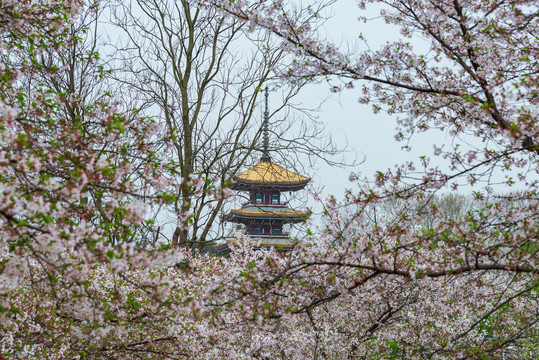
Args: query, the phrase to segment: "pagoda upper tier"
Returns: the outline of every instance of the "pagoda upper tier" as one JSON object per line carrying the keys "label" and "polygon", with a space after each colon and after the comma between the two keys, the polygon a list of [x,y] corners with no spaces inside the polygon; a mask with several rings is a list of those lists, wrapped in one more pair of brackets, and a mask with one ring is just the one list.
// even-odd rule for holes
{"label": "pagoda upper tier", "polygon": [[245,171],[239,174],[234,177],[234,183],[231,187],[231,189],[248,191],[262,188],[271,189],[282,191],[295,191],[303,189],[311,179],[286,169],[269,160],[269,161],[263,158],[257,164]]}

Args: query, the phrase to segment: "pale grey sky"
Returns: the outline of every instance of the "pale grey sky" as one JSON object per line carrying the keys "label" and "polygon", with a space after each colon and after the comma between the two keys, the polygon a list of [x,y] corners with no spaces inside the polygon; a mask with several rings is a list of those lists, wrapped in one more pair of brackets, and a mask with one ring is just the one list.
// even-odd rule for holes
{"label": "pale grey sky", "polygon": [[[347,179],[352,172],[371,179],[377,170],[384,170],[407,161],[419,162],[419,157],[424,155],[432,158],[433,164],[445,168],[445,162],[440,158],[434,156],[434,145],[441,146],[445,145],[445,149],[449,149],[451,143],[460,143],[464,149],[470,146],[485,146],[472,136],[462,139],[456,139],[445,131],[430,130],[426,133],[415,134],[410,143],[412,151],[408,152],[400,148],[407,143],[395,141],[397,116],[390,116],[382,111],[376,115],[371,111],[371,106],[358,103],[360,83],[356,83],[356,89],[347,89],[333,95],[327,82],[306,87],[301,96],[301,101],[309,106],[314,106],[325,100],[318,115],[325,124],[336,143],[346,144],[355,151],[359,159],[364,158],[364,162],[352,168],[339,169],[319,163],[319,168],[308,175],[313,177],[313,188],[324,187],[323,197],[333,193],[338,199],[343,199],[344,189],[356,186]],[[376,50],[385,42],[397,40],[402,37],[397,27],[386,24],[379,16],[379,6],[368,6],[366,16],[357,6],[355,0],[339,0],[331,7],[329,19],[324,27],[328,38],[345,50],[349,47],[353,48],[360,33],[366,38],[371,49]],[[420,37],[409,40],[417,51],[428,52],[430,45]],[[357,20],[361,14],[371,19],[367,24]],[[322,209],[312,201],[308,201],[316,212]],[[468,193],[475,189],[466,187],[459,189],[463,193]],[[500,186],[494,190],[507,191],[506,187]],[[504,175],[497,173],[500,181]]]}
{"label": "pale grey sky", "polygon": [[[330,92],[330,87],[325,83],[308,86],[302,94],[302,101],[311,107],[325,100],[318,115],[327,125],[329,131],[337,143],[346,144],[356,152],[358,160],[365,159],[362,163],[352,168],[341,169],[320,164],[320,168],[313,175],[313,186],[323,185],[325,189],[324,193],[342,197],[345,188],[353,186],[347,178],[352,171],[363,176],[371,177],[378,170],[384,170],[398,163],[423,155],[431,155],[433,151],[433,144],[447,141],[445,135],[441,133],[417,136],[414,140],[412,153],[400,150],[404,143],[395,141],[396,116],[390,116],[384,112],[374,115],[370,105],[358,104],[359,95],[358,82],[355,89],[347,89],[335,94]],[[339,0],[329,10],[330,17],[324,26],[328,38],[344,50],[362,45],[357,41],[359,34],[363,34],[372,50],[386,42],[398,39],[400,35],[397,28],[386,24],[379,16],[379,7],[372,6],[367,8],[367,17],[371,19],[368,23],[359,22],[357,17],[363,14],[354,0]],[[417,47],[425,46],[419,39]]]}

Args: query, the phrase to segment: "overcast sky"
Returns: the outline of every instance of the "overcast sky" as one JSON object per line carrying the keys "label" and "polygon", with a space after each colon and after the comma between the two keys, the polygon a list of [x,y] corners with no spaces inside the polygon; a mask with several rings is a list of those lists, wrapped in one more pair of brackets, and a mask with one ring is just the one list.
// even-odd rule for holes
{"label": "overcast sky", "polygon": [[[359,93],[358,82],[355,89],[348,89],[336,94],[331,93],[326,83],[310,86],[302,92],[301,99],[309,107],[324,101],[318,115],[325,123],[335,142],[348,145],[355,153],[360,164],[354,167],[341,169],[318,163],[319,168],[311,172],[314,187],[324,186],[324,195],[332,194],[341,199],[345,189],[354,186],[348,179],[351,172],[372,178],[373,174],[378,170],[384,170],[396,164],[423,155],[431,155],[433,151],[433,144],[447,141],[446,136],[440,133],[422,134],[414,139],[412,152],[401,151],[404,143],[395,141],[396,116],[390,116],[384,112],[374,115],[370,106],[358,103]],[[373,19],[366,24],[356,20],[361,13],[354,0],[340,0],[331,9],[331,17],[324,26],[329,38],[344,49],[349,46],[353,47],[360,32],[367,40],[371,49],[375,49],[385,42],[396,40],[400,35],[397,28],[388,25],[379,17],[379,8],[368,7],[368,17]],[[418,47],[426,45],[419,40]],[[354,159],[354,155],[348,155],[350,160]]]}
{"label": "overcast sky", "polygon": [[[314,106],[325,100],[318,115],[325,123],[334,140],[340,144],[347,144],[355,152],[358,160],[365,159],[362,163],[352,168],[341,169],[328,166],[319,162],[317,169],[312,169],[310,175],[313,179],[312,186],[316,188],[324,186],[324,195],[333,194],[339,199],[343,199],[344,189],[355,187],[348,179],[351,172],[371,178],[377,170],[384,170],[406,161],[418,162],[420,156],[425,155],[433,158],[434,163],[444,168],[442,159],[434,157],[434,145],[441,146],[446,143],[446,149],[450,148],[449,144],[457,142],[462,144],[464,148],[475,145],[483,148],[483,144],[473,137],[456,139],[446,132],[435,130],[420,134],[415,134],[410,144],[413,150],[409,152],[401,149],[405,143],[395,141],[396,116],[391,116],[383,112],[374,115],[369,105],[358,104],[360,82],[355,84],[357,88],[345,90],[333,95],[327,82],[316,85],[312,85],[303,91],[301,99],[307,106]],[[368,7],[366,16],[371,19],[367,24],[357,21],[357,17],[363,14],[354,0],[340,0],[331,8],[331,16],[324,27],[329,38],[344,49],[357,43],[357,38],[360,33],[366,38],[372,51],[378,49],[384,42],[396,40],[401,37],[398,28],[386,24],[379,16],[379,7]],[[409,40],[417,51],[427,52],[430,46],[423,38]],[[311,200],[308,205],[316,212],[322,209]],[[458,190],[465,195],[475,189],[464,187]],[[493,188],[499,191],[508,191],[506,187]]]}

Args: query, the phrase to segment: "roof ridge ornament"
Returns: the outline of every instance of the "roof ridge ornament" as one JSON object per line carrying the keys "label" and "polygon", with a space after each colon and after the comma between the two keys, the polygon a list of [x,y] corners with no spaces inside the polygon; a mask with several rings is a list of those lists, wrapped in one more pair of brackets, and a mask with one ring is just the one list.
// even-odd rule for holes
{"label": "roof ridge ornament", "polygon": [[268,86],[266,86],[265,91],[265,109],[264,113],[263,132],[263,149],[261,159],[261,161],[267,162],[271,162],[271,159],[269,155],[269,114],[268,106],[269,90]]}

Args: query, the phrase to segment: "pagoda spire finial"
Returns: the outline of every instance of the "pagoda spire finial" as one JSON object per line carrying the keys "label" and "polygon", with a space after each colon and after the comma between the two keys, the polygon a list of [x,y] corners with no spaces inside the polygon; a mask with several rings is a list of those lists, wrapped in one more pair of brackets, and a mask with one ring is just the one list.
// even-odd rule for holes
{"label": "pagoda spire finial", "polygon": [[269,113],[268,106],[269,90],[267,86],[266,85],[265,92],[265,109],[264,113],[263,134],[263,153],[261,159],[261,161],[270,162],[271,160],[268,149],[269,147]]}

